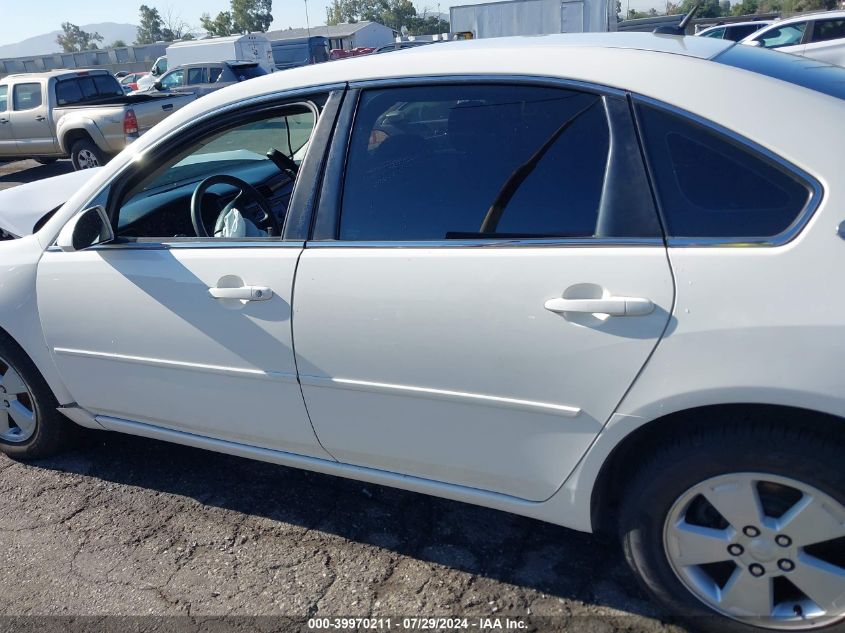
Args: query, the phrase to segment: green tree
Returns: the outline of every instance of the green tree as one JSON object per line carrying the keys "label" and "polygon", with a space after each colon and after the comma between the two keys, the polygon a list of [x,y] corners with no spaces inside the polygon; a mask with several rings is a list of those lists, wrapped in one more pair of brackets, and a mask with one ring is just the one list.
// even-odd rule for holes
{"label": "green tree", "polygon": [[230,0],[230,10],[221,12],[213,19],[207,13],[202,15],[200,19],[201,26],[210,35],[229,35],[241,33],[263,32],[268,30],[273,20],[272,11],[272,0]]}
{"label": "green tree", "polygon": [[141,45],[154,43],[160,41],[169,41],[173,39],[172,37],[168,39],[165,34],[163,21],[157,8],[141,5],[139,9],[140,15],[140,22],[137,30],[136,41],[135,43]]}
{"label": "green tree", "polygon": [[219,13],[213,20],[209,14],[203,14],[200,18],[200,23],[203,29],[211,36],[226,36],[231,35],[235,32],[231,12],[225,11]]}
{"label": "green tree", "polygon": [[111,43],[108,47],[113,48],[118,48],[125,47],[127,46],[126,42],[121,39],[118,39]]}
{"label": "green tree", "polygon": [[731,4],[730,0],[722,0],[719,4],[721,16],[731,16]]}
{"label": "green tree", "polygon": [[65,21],[62,25],[63,33],[57,36],[56,41],[62,48],[64,52],[75,52],[94,49],[98,48],[96,42],[102,42],[103,38],[98,32],[91,33],[85,32],[79,26]]}
{"label": "green tree", "polygon": [[759,5],[757,0],[743,0],[740,2],[732,5],[731,14],[735,16],[750,15],[758,13]]}

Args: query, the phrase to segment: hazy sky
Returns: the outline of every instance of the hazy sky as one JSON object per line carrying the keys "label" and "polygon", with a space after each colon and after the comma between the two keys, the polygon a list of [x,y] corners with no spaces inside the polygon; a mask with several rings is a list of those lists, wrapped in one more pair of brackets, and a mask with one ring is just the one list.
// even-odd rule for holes
{"label": "hazy sky", "polygon": [[[85,2],[72,2],[68,0],[0,0],[0,44],[14,43],[32,36],[60,29],[62,22],[68,21],[79,25],[106,22],[130,23],[138,24],[138,7],[142,4],[156,6],[161,13],[170,8],[186,22],[199,29],[199,16],[206,11],[213,15],[229,7],[229,0],[89,0]],[[305,26],[306,22],[305,0],[273,0],[274,29]],[[316,25],[325,23],[327,0],[308,0],[307,6],[311,24]],[[471,4],[479,0],[440,0],[439,9],[448,14],[448,7],[454,4]],[[438,10],[438,2],[434,0],[414,0],[418,11],[427,8],[432,11]],[[630,0],[630,7],[640,9],[662,4],[653,0]],[[623,8],[629,6],[628,0],[623,0]]]}

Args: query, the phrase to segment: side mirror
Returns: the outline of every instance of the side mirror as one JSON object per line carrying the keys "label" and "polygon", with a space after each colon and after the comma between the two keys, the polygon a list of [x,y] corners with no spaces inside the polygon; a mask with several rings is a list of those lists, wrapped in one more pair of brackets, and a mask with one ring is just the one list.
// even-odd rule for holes
{"label": "side mirror", "polygon": [[154,76],[156,76],[160,75],[160,71],[157,66],[155,66],[151,68],[150,73],[151,74]]}
{"label": "side mirror", "polygon": [[762,42],[758,40],[754,40],[747,42],[747,44],[748,45],[755,47],[762,47]]}
{"label": "side mirror", "polygon": [[161,81],[158,81],[153,84],[153,88],[158,91],[164,90],[163,89],[163,87]]}
{"label": "side mirror", "polygon": [[108,243],[114,239],[114,233],[110,222],[105,210],[102,206],[97,206],[85,210],[73,217],[63,228],[57,237],[56,244],[63,252],[75,252],[95,245]]}

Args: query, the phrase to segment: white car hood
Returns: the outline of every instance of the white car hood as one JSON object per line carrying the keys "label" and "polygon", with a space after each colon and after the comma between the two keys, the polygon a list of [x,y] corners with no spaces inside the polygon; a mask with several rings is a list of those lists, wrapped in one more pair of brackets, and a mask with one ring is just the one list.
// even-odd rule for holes
{"label": "white car hood", "polygon": [[0,191],[0,228],[15,237],[21,237],[32,234],[34,225],[47,213],[63,204],[102,168],[93,168],[47,178]]}

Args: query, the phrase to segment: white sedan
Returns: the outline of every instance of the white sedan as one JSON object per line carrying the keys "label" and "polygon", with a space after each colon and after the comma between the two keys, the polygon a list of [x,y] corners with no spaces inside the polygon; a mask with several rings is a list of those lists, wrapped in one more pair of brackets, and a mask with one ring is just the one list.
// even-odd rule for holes
{"label": "white sedan", "polygon": [[39,458],[66,447],[76,425],[145,436],[489,506],[585,531],[618,531],[633,570],[658,602],[707,631],[845,630],[845,380],[845,301],[837,289],[845,264],[844,221],[845,69],[719,40],[622,33],[459,42],[285,71],[215,92],[169,117],[84,182],[64,180],[69,200],[45,221],[17,221],[35,233],[0,243],[0,448],[15,459]]}

